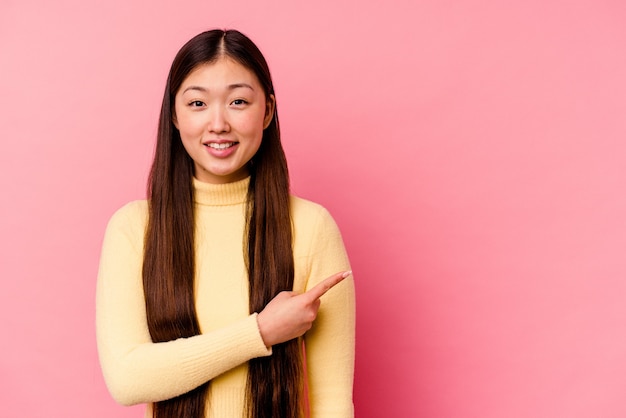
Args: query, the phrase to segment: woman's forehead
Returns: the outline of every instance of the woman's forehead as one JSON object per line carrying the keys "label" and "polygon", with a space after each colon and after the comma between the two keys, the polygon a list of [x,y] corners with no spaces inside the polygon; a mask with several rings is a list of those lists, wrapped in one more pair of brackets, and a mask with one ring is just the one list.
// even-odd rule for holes
{"label": "woman's forehead", "polygon": [[208,89],[213,88],[226,88],[234,86],[247,86],[251,87],[255,90],[260,87],[260,82],[254,73],[249,69],[240,63],[229,57],[222,57],[216,61],[200,64],[193,69],[187,76],[181,85],[181,89],[185,89],[190,85],[197,85]]}

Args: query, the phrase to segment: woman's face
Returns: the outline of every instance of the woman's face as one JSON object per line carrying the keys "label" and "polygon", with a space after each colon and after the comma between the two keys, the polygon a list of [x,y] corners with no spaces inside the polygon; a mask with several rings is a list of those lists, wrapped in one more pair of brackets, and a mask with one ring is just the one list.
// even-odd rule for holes
{"label": "woman's face", "polygon": [[225,57],[215,62],[198,66],[184,80],[175,97],[174,125],[178,128],[184,148],[194,161],[195,177],[201,181],[211,183],[227,183],[240,180],[248,176],[248,163],[260,147],[263,131],[272,120],[275,104],[273,95],[266,99],[263,89],[254,73],[232,59]]}

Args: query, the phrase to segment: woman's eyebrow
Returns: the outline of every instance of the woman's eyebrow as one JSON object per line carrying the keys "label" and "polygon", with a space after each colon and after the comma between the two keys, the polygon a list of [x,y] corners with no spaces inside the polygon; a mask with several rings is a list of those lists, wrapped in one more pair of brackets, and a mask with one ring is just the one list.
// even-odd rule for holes
{"label": "woman's eyebrow", "polygon": [[248,88],[252,90],[254,90],[254,88],[250,85],[246,83],[236,83],[228,86],[229,91],[230,90],[233,90],[237,88]]}
{"label": "woman's eyebrow", "polygon": [[[229,90],[233,90],[239,88],[247,88],[254,91],[254,89],[250,84],[244,83],[235,83],[227,86],[228,91]],[[183,93],[188,92],[186,91],[192,90],[204,92],[208,92],[209,90],[208,88],[200,86],[192,85],[184,89]]]}
{"label": "woman's eyebrow", "polygon": [[193,85],[192,86],[188,86],[188,87],[184,89],[183,94],[187,92],[187,91],[194,90],[203,92],[207,92],[209,90],[206,88],[201,86],[197,86]]}

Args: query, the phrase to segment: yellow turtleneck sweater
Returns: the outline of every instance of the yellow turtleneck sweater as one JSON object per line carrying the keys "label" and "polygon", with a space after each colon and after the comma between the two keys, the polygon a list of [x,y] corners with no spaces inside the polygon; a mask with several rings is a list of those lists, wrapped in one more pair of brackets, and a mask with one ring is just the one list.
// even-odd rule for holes
{"label": "yellow turtleneck sweater", "polygon": [[[255,313],[250,314],[248,307],[248,281],[243,252],[243,242],[245,222],[245,201],[249,179],[222,185],[203,183],[194,179],[196,220],[196,308],[202,335],[163,343],[153,343],[147,326],[141,273],[144,235],[148,210],[146,200],[131,202],[116,212],[107,227],[101,256],[96,298],[97,338],[100,361],[106,383],[115,401],[125,405],[154,402],[171,398],[189,391],[210,380],[211,384],[207,406],[207,417],[226,418],[243,418],[247,360],[272,354],[271,349],[266,348],[259,333]],[[355,322],[354,281],[349,277],[322,297],[320,310],[312,329],[305,334],[309,406],[311,417],[353,417],[352,389],[354,362],[354,328]],[[304,292],[333,273],[351,270],[340,233],[329,213],[320,205],[292,196],[291,205],[294,233],[295,291]],[[145,416],[151,416],[149,404]]]}

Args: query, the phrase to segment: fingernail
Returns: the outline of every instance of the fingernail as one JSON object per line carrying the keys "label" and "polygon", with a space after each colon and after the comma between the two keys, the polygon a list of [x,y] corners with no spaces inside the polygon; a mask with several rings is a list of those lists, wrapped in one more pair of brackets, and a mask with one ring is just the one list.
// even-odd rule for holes
{"label": "fingernail", "polygon": [[346,278],[352,274],[352,271],[347,271],[343,273],[342,276],[344,278]]}

